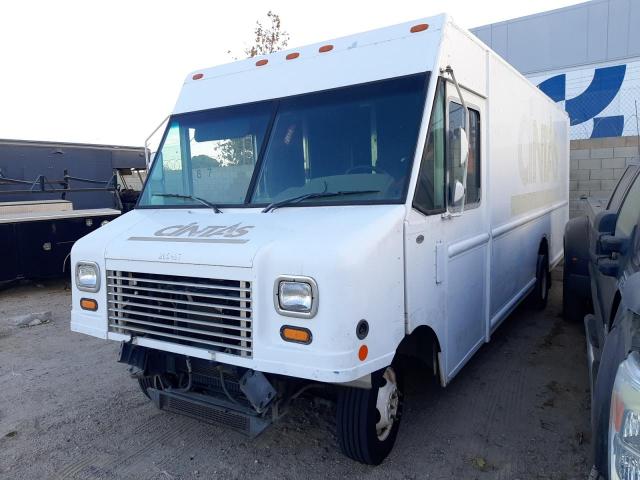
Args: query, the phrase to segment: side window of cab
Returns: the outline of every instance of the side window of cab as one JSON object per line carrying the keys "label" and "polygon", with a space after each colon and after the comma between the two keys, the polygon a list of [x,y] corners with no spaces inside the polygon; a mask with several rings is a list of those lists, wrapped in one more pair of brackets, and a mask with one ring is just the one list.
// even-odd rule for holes
{"label": "side window of cab", "polygon": [[466,169],[466,192],[464,200],[464,209],[468,210],[479,206],[481,194],[480,184],[481,174],[480,141],[480,112],[470,107],[466,108],[469,115],[469,130],[468,134],[469,152],[466,166],[456,165],[454,159],[460,157],[460,140],[458,136],[460,131],[465,129],[466,125],[465,109],[461,104],[455,101],[450,101],[448,105],[448,129],[449,141],[447,150],[449,174],[449,206],[455,208],[461,208],[461,202],[455,202],[454,195],[454,189],[456,181],[463,182]]}
{"label": "side window of cab", "polygon": [[[439,79],[430,120],[413,202],[413,207],[424,214],[429,215],[445,212],[448,206],[454,208],[462,206],[455,204],[452,192],[447,192],[447,176],[449,179],[449,188],[464,176],[464,167],[452,165],[456,147],[459,152],[459,141],[453,133],[466,126],[464,107],[457,102],[446,102],[444,80]],[[469,107],[469,155],[466,169],[467,177],[466,182],[465,209],[477,207],[481,199],[480,112]],[[447,193],[450,199],[447,203]]]}

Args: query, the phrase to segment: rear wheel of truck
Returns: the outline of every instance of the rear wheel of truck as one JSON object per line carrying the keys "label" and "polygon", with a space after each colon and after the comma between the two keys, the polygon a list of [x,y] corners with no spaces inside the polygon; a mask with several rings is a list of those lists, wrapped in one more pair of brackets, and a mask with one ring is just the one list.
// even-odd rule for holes
{"label": "rear wheel of truck", "polygon": [[367,390],[349,387],[341,389],[338,396],[337,417],[337,433],[341,451],[347,456],[361,463],[372,465],[378,465],[385,459],[390,452],[396,440],[403,408],[403,398],[398,373],[393,367],[389,366],[372,374],[372,388]]}
{"label": "rear wheel of truck", "polygon": [[536,281],[531,299],[532,300],[532,304],[535,309],[542,310],[547,307],[550,284],[550,277],[548,256],[546,253],[542,253],[537,256],[536,275]]}

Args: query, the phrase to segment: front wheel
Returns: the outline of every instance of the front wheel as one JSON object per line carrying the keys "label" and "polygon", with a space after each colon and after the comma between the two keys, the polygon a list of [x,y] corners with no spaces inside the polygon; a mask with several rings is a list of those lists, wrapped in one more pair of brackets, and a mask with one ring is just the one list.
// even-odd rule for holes
{"label": "front wheel", "polygon": [[349,387],[344,388],[339,392],[337,410],[337,432],[341,451],[347,456],[361,463],[372,465],[378,465],[385,459],[390,452],[396,440],[403,408],[404,400],[402,395],[398,373],[393,367],[389,366],[372,374],[372,388],[367,390]]}

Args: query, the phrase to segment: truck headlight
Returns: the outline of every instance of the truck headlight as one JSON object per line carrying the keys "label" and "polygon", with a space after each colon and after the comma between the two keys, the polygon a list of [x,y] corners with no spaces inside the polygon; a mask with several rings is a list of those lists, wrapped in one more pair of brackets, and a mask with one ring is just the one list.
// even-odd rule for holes
{"label": "truck headlight", "polygon": [[274,305],[276,309],[280,314],[288,316],[304,318],[312,318],[316,314],[318,306],[318,288],[316,283],[311,277],[287,276],[283,276],[276,279],[274,286]]}
{"label": "truck headlight", "polygon": [[99,268],[97,264],[93,262],[78,262],[76,265],[76,285],[79,290],[90,292],[97,292],[100,287],[100,283]]}
{"label": "truck headlight", "polygon": [[635,480],[640,479],[640,353],[632,352],[624,362],[618,368],[612,396],[609,429],[609,464],[611,480]]}

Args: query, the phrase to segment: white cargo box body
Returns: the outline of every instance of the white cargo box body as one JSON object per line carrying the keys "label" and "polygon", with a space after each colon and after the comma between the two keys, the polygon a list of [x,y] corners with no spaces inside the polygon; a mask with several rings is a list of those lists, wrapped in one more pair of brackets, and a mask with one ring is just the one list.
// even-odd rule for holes
{"label": "white cargo box body", "polygon": [[[517,304],[535,287],[538,256],[545,251],[550,268],[562,257],[562,231],[568,216],[568,120],[565,113],[481,42],[443,15],[199,71],[188,75],[174,110],[175,119],[187,113],[286,98],[425,73],[427,84],[418,136],[401,201],[326,205],[297,204],[262,213],[262,205],[221,206],[221,215],[195,202],[193,208],[138,208],[74,244],[72,262],[93,262],[99,269],[100,283],[96,292],[80,291],[74,278],[71,327],[74,331],[272,373],[334,383],[354,381],[390,364],[402,342],[411,337],[435,340],[442,383],[449,381]],[[479,185],[477,201],[460,212],[451,204],[439,211],[425,212],[414,206],[418,179],[434,104],[446,109],[446,125],[452,125],[451,104],[463,102],[475,112],[474,168]],[[212,339],[210,348],[188,342],[189,330],[157,331],[154,322],[194,308],[185,302],[159,308],[129,325],[123,318],[145,298],[176,288],[202,288],[195,279],[213,279],[240,299],[232,316],[240,339],[230,349],[225,338]],[[281,314],[274,303],[274,285],[281,277],[301,277],[315,280],[315,314],[311,319]],[[285,325],[307,329],[313,335],[309,344],[286,342],[280,332]],[[98,311],[81,310],[80,298],[96,299]],[[365,319],[370,329],[364,339],[357,337],[356,324]],[[442,71],[451,65],[462,92],[462,101],[450,76]],[[118,291],[123,282],[133,288]]]}

